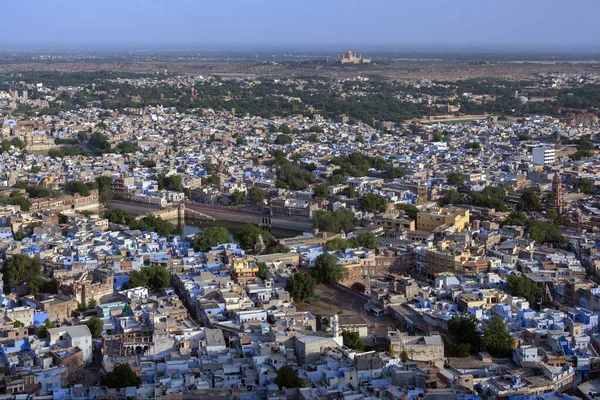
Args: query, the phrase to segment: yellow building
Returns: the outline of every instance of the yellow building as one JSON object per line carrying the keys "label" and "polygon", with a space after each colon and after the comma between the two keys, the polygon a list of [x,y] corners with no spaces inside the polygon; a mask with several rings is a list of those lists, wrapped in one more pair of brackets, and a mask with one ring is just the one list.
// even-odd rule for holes
{"label": "yellow building", "polygon": [[417,217],[417,222],[416,226],[419,231],[431,232],[444,225],[450,227],[454,226],[457,233],[458,232],[462,232],[469,223],[469,210],[454,207],[448,208],[435,208],[418,212]]}
{"label": "yellow building", "polygon": [[398,231],[400,230],[411,231],[415,231],[415,221],[409,218],[405,218],[398,213],[385,213],[375,217],[374,221],[378,226],[382,226],[386,230]]}
{"label": "yellow building", "polygon": [[255,283],[257,279],[259,270],[258,265],[255,263],[254,256],[244,256],[246,257],[233,258],[231,265],[231,268],[233,272],[235,282],[241,285],[244,285],[248,283]]}

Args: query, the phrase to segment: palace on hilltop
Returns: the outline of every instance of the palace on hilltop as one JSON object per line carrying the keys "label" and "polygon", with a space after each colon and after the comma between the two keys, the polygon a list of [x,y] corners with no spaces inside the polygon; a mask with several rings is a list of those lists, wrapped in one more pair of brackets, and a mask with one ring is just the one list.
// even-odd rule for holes
{"label": "palace on hilltop", "polygon": [[337,62],[341,64],[367,64],[371,62],[371,59],[367,58],[363,58],[360,54],[356,55],[350,50],[340,56],[339,53],[337,57]]}

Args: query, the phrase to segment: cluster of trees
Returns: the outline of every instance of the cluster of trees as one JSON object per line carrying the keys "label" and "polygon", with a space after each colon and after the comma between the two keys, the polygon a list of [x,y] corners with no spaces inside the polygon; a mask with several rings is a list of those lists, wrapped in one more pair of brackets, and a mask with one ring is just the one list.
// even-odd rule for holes
{"label": "cluster of trees", "polygon": [[48,329],[50,329],[57,328],[57,324],[55,322],[51,321],[47,318],[44,323],[39,328],[38,333],[38,337],[41,338],[46,338],[48,335]]}
{"label": "cluster of trees", "polygon": [[292,137],[286,134],[281,134],[277,136],[274,141],[275,144],[280,145],[292,144],[293,140]]}
{"label": "cluster of trees", "polygon": [[347,232],[354,228],[354,214],[345,208],[341,208],[335,211],[317,211],[313,218],[313,225],[321,231],[338,233],[342,231]]}
{"label": "cluster of trees", "polygon": [[367,193],[361,197],[360,202],[360,209],[364,211],[373,212],[380,212],[385,210],[387,206],[387,199],[379,194],[373,193]]}
{"label": "cluster of trees", "polygon": [[223,227],[209,227],[204,229],[195,235],[193,239],[192,244],[194,251],[201,252],[205,252],[218,245],[227,243],[231,242],[230,234],[227,228]]}
{"label": "cluster of trees", "polygon": [[356,237],[348,239],[336,238],[332,240],[327,243],[327,250],[337,250],[349,248],[358,248],[362,247],[372,249],[377,249],[377,241],[376,237],[373,233],[369,232],[367,233],[361,233]]}
{"label": "cluster of trees", "polygon": [[100,380],[100,384],[109,388],[139,387],[142,382],[141,378],[134,372],[132,370],[129,364],[125,363],[120,363],[115,366],[113,370],[102,376]]}
{"label": "cluster of trees", "polygon": [[305,190],[314,180],[314,176],[311,172],[307,170],[286,162],[280,165],[277,172],[277,177],[276,186],[279,188],[295,190]]}
{"label": "cluster of trees", "polygon": [[0,204],[5,205],[18,205],[22,211],[29,211],[31,206],[31,202],[25,197],[21,195],[16,191],[7,196],[0,196]]}
{"label": "cluster of trees", "polygon": [[295,388],[302,388],[304,385],[302,380],[298,376],[296,371],[289,365],[285,365],[277,371],[277,375],[274,380],[274,383],[278,385],[279,389],[286,388],[290,389]]}
{"label": "cluster of trees", "polygon": [[522,276],[510,275],[507,280],[508,286],[508,291],[511,295],[515,296],[524,297],[532,306],[540,302],[542,294],[542,289],[533,282],[527,278]]}
{"label": "cluster of trees", "polygon": [[4,284],[12,288],[33,280],[35,278],[39,278],[42,270],[42,265],[39,259],[26,256],[26,255],[17,254],[7,259],[2,267],[3,279]]}
{"label": "cluster of trees", "polygon": [[342,331],[343,342],[345,346],[349,348],[360,352],[365,350],[365,344],[360,340],[360,336],[358,332],[348,331]]}
{"label": "cluster of trees", "polygon": [[80,155],[84,156],[88,156],[90,154],[86,151],[82,150],[78,148],[53,148],[48,150],[48,156],[52,158],[63,158],[67,156],[76,156]]}
{"label": "cluster of trees", "polygon": [[484,324],[483,335],[480,335],[477,330],[479,324],[476,318],[470,314],[455,314],[448,323],[448,330],[454,336],[454,340],[444,339],[446,356],[465,357],[478,352],[483,349],[495,357],[510,357],[514,349],[515,342],[510,334],[504,321],[501,317],[497,315],[493,316],[491,320]]}
{"label": "cluster of trees", "polygon": [[61,196],[60,192],[45,187],[40,185],[31,185],[21,184],[17,184],[13,187],[25,189],[28,194],[30,198],[44,198],[48,197],[53,198],[57,198]]}
{"label": "cluster of trees", "polygon": [[525,231],[531,239],[538,243],[546,244],[563,245],[568,243],[568,239],[564,237],[558,228],[553,222],[545,220],[536,220],[530,219],[525,222]]}
{"label": "cluster of trees", "polygon": [[471,204],[480,207],[494,208],[500,211],[508,211],[505,201],[510,189],[510,188],[505,185],[500,186],[489,186],[481,191],[472,191],[468,193],[462,194],[453,189],[443,191],[438,203],[442,206],[450,204]]}
{"label": "cluster of trees", "polygon": [[326,253],[317,257],[312,272],[313,276],[317,282],[327,284],[336,283],[346,278],[348,271],[343,266],[339,264],[339,259],[334,255]]}
{"label": "cluster of trees", "polygon": [[446,177],[448,184],[457,186],[461,186],[465,184],[465,180],[464,175],[457,172],[449,172]]}
{"label": "cluster of trees", "polygon": [[253,186],[247,190],[247,196],[253,203],[258,204],[262,204],[266,198],[267,194],[267,192],[263,189],[257,186]]}
{"label": "cluster of trees", "polygon": [[80,311],[85,311],[89,309],[95,309],[97,306],[97,301],[93,299],[91,299],[87,304],[83,303],[79,303],[77,307],[77,310]]}
{"label": "cluster of trees", "polygon": [[27,281],[28,295],[34,295],[40,293],[47,293],[54,294],[58,293],[58,282],[54,279],[48,279],[41,276],[37,275],[28,280]]}
{"label": "cluster of trees", "polygon": [[595,146],[591,141],[589,135],[584,135],[580,137],[576,153],[570,155],[571,159],[575,160],[579,160],[590,157],[592,155],[591,150],[593,150]]}
{"label": "cluster of trees", "polygon": [[541,202],[539,197],[532,188],[526,188],[521,194],[519,203],[517,205],[517,211],[537,211],[541,206]]}
{"label": "cluster of trees", "polygon": [[21,150],[25,149],[26,145],[20,138],[11,138],[13,139],[9,139],[0,141],[0,153],[3,153],[8,151],[13,147],[18,149]]}
{"label": "cluster of trees", "polygon": [[129,275],[129,281],[124,285],[123,289],[139,287],[147,287],[154,292],[170,286],[170,275],[167,269],[159,265],[154,264],[148,267],[144,267],[139,270],[132,271]]}
{"label": "cluster of trees", "polygon": [[82,196],[89,196],[90,194],[90,187],[83,182],[82,181],[74,180],[76,181],[71,181],[66,184],[65,187],[65,191],[66,193],[71,195],[77,193]]}
{"label": "cluster of trees", "polygon": [[101,335],[103,331],[103,323],[101,319],[95,316],[92,316],[89,320],[84,323],[88,327],[93,338],[99,338]]}
{"label": "cluster of trees", "polygon": [[575,188],[579,189],[582,193],[587,194],[592,194],[594,191],[594,183],[591,179],[587,178],[581,178],[574,184]]}
{"label": "cluster of trees", "polygon": [[164,220],[160,217],[149,215],[137,221],[134,215],[123,210],[117,209],[109,209],[104,212],[104,218],[108,219],[109,222],[116,224],[126,225],[131,229],[135,229],[143,231],[150,231],[155,232],[161,236],[168,237],[176,228],[169,222]]}
{"label": "cluster of trees", "polygon": [[185,191],[182,183],[182,177],[178,175],[171,175],[167,176],[161,173],[157,175],[157,179],[158,185],[159,190],[168,190],[181,192]]}
{"label": "cluster of trees", "polygon": [[378,171],[388,171],[388,166],[386,161],[382,156],[371,157],[358,152],[345,155],[333,158],[330,162],[330,164],[340,167],[334,171],[335,175],[359,177],[366,176],[368,175],[370,169],[374,169]]}
{"label": "cluster of trees", "polygon": [[296,302],[304,302],[310,300],[314,295],[315,279],[311,275],[304,273],[296,273],[290,277],[287,281],[286,285],[286,289],[292,297]]}
{"label": "cluster of trees", "polygon": [[415,206],[411,204],[397,204],[395,208],[406,213],[410,219],[411,219],[415,221],[417,220],[417,215],[419,211],[419,209]]}
{"label": "cluster of trees", "polygon": [[235,234],[242,248],[248,250],[255,248],[259,234],[261,236],[266,248],[266,252],[271,253],[285,253],[289,252],[289,249],[278,244],[276,238],[269,232],[254,225],[246,224],[241,227]]}

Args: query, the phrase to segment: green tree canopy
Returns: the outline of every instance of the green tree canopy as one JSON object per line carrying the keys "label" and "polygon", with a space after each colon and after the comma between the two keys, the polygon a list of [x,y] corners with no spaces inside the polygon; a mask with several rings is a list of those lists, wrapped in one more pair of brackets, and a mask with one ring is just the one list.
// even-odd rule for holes
{"label": "green tree canopy", "polygon": [[76,181],[71,181],[67,183],[65,187],[65,191],[66,193],[71,195],[76,193],[82,196],[88,196],[90,195],[90,191],[88,187],[85,183],[81,181],[75,180]]}
{"label": "green tree canopy", "polygon": [[129,280],[124,288],[147,287],[154,292],[170,286],[170,275],[167,269],[159,265],[152,265],[149,267],[145,267],[138,271],[139,270],[132,271],[129,275]]}
{"label": "green tree canopy", "polygon": [[508,291],[511,295],[516,296],[523,297],[531,304],[529,305],[534,305],[540,302],[542,295],[542,289],[529,279],[523,276],[518,276],[512,275],[507,278],[508,287]]}
{"label": "green tree canopy", "polygon": [[235,236],[239,240],[241,248],[248,250],[254,249],[259,235],[261,235],[264,243],[268,250],[271,249],[271,250],[277,247],[277,241],[275,237],[269,232],[254,225],[246,224],[241,227],[236,233]]}
{"label": "green tree canopy", "polygon": [[91,333],[93,338],[99,338],[101,335],[103,331],[103,323],[101,319],[95,316],[92,316],[85,324],[87,325]]}
{"label": "green tree canopy", "polygon": [[419,210],[416,206],[409,204],[396,204],[396,209],[403,211],[407,214],[409,218],[415,221],[416,221]]}
{"label": "green tree canopy", "polygon": [[457,347],[455,348],[449,348],[449,353],[456,352],[463,356],[478,352],[481,346],[481,338],[477,331],[478,320],[473,315],[469,314],[455,314],[448,323],[448,331],[453,335],[455,340],[451,342]]}
{"label": "green tree canopy", "polygon": [[575,183],[575,187],[579,189],[582,193],[587,194],[592,194],[594,191],[594,183],[591,179],[587,178],[581,178]]}
{"label": "green tree canopy", "polygon": [[378,194],[374,193],[368,193],[361,197],[360,202],[360,207],[362,211],[379,212],[385,210],[386,206],[387,206],[387,202],[386,198]]}
{"label": "green tree canopy", "polygon": [[247,192],[249,198],[253,203],[258,204],[262,204],[266,197],[266,191],[262,189],[257,186],[252,186]]}
{"label": "green tree canopy", "polygon": [[463,174],[456,172],[451,172],[447,174],[447,182],[451,185],[461,186],[465,184],[465,179]]}
{"label": "green tree canopy", "polygon": [[350,331],[343,331],[342,333],[343,341],[344,345],[349,348],[360,352],[364,351],[365,347],[364,343],[360,339],[359,333]]}
{"label": "green tree canopy", "polygon": [[275,140],[275,144],[282,145],[290,144],[294,141],[293,140],[289,135],[285,134],[281,134],[277,136]]}
{"label": "green tree canopy", "polygon": [[142,382],[141,378],[134,372],[132,370],[129,364],[125,363],[120,363],[115,366],[114,369],[103,376],[100,381],[100,384],[109,388],[139,387]]}
{"label": "green tree canopy", "polygon": [[239,190],[237,189],[236,189],[232,192],[231,199],[232,203],[235,205],[239,205],[243,203],[245,199],[245,194]]}
{"label": "green tree canopy", "polygon": [[287,281],[286,285],[286,289],[292,297],[296,302],[303,302],[311,299],[314,295],[315,279],[314,281],[313,277],[305,273],[298,273],[291,276]]}
{"label": "green tree canopy", "polygon": [[229,231],[224,227],[209,227],[196,234],[193,239],[192,244],[194,251],[199,251],[203,252],[207,251],[216,246],[220,244],[225,244],[231,242],[230,235]]}
{"label": "green tree canopy", "polygon": [[52,329],[57,327],[56,323],[47,319],[46,320],[40,327],[38,333],[38,337],[41,338],[46,338],[48,334],[48,329]]}
{"label": "green tree canopy", "polygon": [[38,258],[33,258],[20,254],[11,256],[5,263],[2,270],[4,283],[11,287],[15,287],[31,280],[34,278],[39,278],[42,268],[42,264]]}
{"label": "green tree canopy", "polygon": [[354,228],[354,214],[345,208],[341,208],[335,211],[317,211],[313,218],[313,226],[321,231],[338,233],[342,231],[348,232]]}
{"label": "green tree canopy", "polygon": [[533,189],[528,188],[522,191],[519,203],[517,209],[525,211],[535,211],[539,209],[541,205],[540,200],[538,196]]}
{"label": "green tree canopy", "polygon": [[278,370],[276,378],[274,379],[274,383],[278,385],[280,389],[285,388],[283,387],[290,389],[295,388],[299,388],[303,387],[303,382],[298,376],[296,372],[293,368],[288,365],[285,365]]}
{"label": "green tree canopy", "polygon": [[339,264],[339,259],[334,255],[325,253],[317,257],[312,273],[317,282],[329,284],[330,283],[336,283],[342,280],[347,276],[348,272],[343,266]]}
{"label": "green tree canopy", "polygon": [[264,262],[260,262],[257,264],[258,268],[258,274],[257,274],[260,279],[264,280],[268,278],[269,270],[269,269],[266,263]]}
{"label": "green tree canopy", "polygon": [[533,220],[531,219],[526,221],[525,226],[525,231],[530,237],[534,241],[541,244],[554,244],[559,245],[568,243],[568,239],[564,237],[556,225],[552,221],[538,220]]}
{"label": "green tree canopy", "polygon": [[488,321],[484,329],[483,339],[483,343],[482,343],[486,350],[491,355],[497,357],[511,357],[514,350],[515,343],[513,338],[510,334],[504,321],[499,315],[494,315],[490,321]]}
{"label": "green tree canopy", "polygon": [[313,188],[315,197],[324,199],[328,197],[329,197],[329,189],[327,186],[323,185],[318,185]]}

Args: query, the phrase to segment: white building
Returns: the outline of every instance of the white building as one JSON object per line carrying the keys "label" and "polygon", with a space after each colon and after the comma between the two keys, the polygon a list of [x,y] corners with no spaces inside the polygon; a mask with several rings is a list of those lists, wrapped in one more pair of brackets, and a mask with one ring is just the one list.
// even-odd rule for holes
{"label": "white building", "polygon": [[555,150],[550,147],[537,147],[532,150],[532,160],[534,165],[552,165],[555,161],[556,157],[555,156]]}
{"label": "white building", "polygon": [[75,326],[67,326],[56,328],[48,329],[48,333],[50,345],[55,344],[63,348],[78,347],[83,351],[83,361],[88,363],[92,354],[92,336],[89,328],[85,325],[77,325]]}

